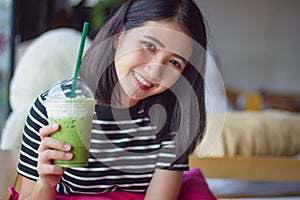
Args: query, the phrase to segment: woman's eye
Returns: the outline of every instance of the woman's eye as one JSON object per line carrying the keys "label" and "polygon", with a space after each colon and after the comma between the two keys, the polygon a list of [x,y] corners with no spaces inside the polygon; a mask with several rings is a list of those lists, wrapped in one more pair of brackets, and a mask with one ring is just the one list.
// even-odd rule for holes
{"label": "woman's eye", "polygon": [[155,45],[149,42],[144,42],[144,44],[146,47],[147,48],[151,50],[151,51],[155,51],[156,49]]}
{"label": "woman's eye", "polygon": [[178,61],[174,60],[170,60],[169,62],[173,65],[180,69],[181,67],[181,65]]}

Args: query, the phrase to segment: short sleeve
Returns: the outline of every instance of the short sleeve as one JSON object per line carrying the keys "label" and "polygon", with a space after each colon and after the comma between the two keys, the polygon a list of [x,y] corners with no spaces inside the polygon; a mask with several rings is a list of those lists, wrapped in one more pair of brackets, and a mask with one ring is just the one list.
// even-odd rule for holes
{"label": "short sleeve", "polygon": [[38,97],[34,103],[29,111],[25,124],[23,132],[19,163],[17,168],[17,172],[21,175],[32,180],[38,180],[37,166],[38,150],[41,140],[40,141],[39,129],[47,125],[48,124],[46,110],[44,106],[44,101],[46,97],[47,93],[44,93]]}
{"label": "short sleeve", "polygon": [[189,167],[188,156],[184,155],[177,155],[176,152],[175,145],[173,140],[169,141],[164,141],[162,142],[160,151],[158,154],[158,159],[156,164],[156,168],[166,169],[166,170],[185,171],[189,169]]}

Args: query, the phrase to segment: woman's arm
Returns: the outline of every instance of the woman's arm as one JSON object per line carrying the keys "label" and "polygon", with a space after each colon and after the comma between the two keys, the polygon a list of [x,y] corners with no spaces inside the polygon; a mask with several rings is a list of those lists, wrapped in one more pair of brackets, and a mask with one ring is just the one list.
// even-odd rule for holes
{"label": "woman's arm", "polygon": [[19,199],[22,200],[29,196],[30,196],[31,192],[32,192],[35,185],[35,181],[33,181],[24,177],[22,177],[22,181],[20,193]]}
{"label": "woman's arm", "polygon": [[145,196],[145,200],[177,200],[181,186],[181,182],[183,174],[183,172],[181,171],[175,171],[169,170],[157,169],[155,172],[149,185]]}
{"label": "woman's arm", "polygon": [[39,196],[35,199],[50,199],[54,200],[56,191],[55,192],[55,187],[53,188],[40,184],[34,181],[24,177],[22,177],[22,185],[20,193],[19,200],[30,199],[34,199],[34,196]]}

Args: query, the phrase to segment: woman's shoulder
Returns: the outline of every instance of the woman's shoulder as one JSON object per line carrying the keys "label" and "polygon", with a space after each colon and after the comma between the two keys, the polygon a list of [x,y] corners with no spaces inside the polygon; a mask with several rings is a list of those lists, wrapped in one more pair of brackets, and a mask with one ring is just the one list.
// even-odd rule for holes
{"label": "woman's shoulder", "polygon": [[48,96],[49,90],[47,90],[43,92],[38,95],[33,102],[32,107],[35,107],[39,109],[39,110],[44,107],[45,103],[46,100]]}

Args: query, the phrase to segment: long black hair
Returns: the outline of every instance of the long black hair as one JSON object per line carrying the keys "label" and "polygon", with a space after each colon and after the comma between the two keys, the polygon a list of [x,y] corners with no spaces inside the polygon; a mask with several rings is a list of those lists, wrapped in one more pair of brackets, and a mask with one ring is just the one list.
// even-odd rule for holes
{"label": "long black hair", "polygon": [[[125,31],[142,26],[147,21],[154,21],[168,19],[173,19],[177,21],[186,34],[202,47],[202,51],[196,50],[195,45],[192,56],[183,72],[181,79],[187,80],[192,89],[191,93],[195,93],[195,98],[191,98],[187,99],[188,92],[182,93],[186,88],[181,88],[179,79],[174,85],[172,89],[157,95],[155,95],[156,103],[173,102],[167,109],[167,113],[171,113],[171,131],[179,132],[176,141],[179,152],[187,154],[191,153],[194,149],[197,143],[203,136],[205,126],[206,114],[205,116],[204,89],[205,53],[207,42],[206,25],[198,6],[191,0],[126,0],[103,26],[98,33],[83,60],[80,72],[80,78],[86,82],[94,92],[96,98],[101,104],[110,105],[112,98],[114,88],[118,81],[113,61],[114,60],[115,50],[112,44],[115,38],[121,31]],[[176,96],[170,94],[180,90],[184,101],[179,102]],[[182,124],[189,124],[183,127]]]}

